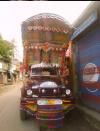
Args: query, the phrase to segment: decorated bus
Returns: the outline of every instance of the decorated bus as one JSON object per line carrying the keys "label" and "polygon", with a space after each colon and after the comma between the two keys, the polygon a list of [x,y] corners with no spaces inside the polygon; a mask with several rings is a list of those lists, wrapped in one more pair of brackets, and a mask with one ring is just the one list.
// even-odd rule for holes
{"label": "decorated bus", "polygon": [[67,51],[69,46],[70,41],[70,37],[73,33],[73,29],[71,25],[63,18],[55,14],[47,13],[44,13],[33,16],[22,23],[22,37],[24,52],[24,57],[23,61],[24,73],[23,87],[21,89],[20,110],[20,116],[22,120],[23,120],[27,119],[29,115],[34,116],[37,120],[39,124],[40,128],[40,130],[48,128],[57,128],[62,126],[63,124],[63,120],[66,113],[70,110],[74,108],[75,101],[74,99],[71,81],[71,74],[69,68],[69,58],[66,54]]}

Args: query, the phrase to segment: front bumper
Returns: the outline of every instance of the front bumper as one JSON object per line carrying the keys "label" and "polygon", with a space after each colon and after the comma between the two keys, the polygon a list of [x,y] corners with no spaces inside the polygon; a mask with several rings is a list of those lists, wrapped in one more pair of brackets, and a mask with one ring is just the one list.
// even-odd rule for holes
{"label": "front bumper", "polygon": [[[20,102],[20,110],[25,110],[28,114],[32,115],[36,115],[37,109],[37,99],[33,99],[32,97],[32,99],[28,98],[22,98]],[[62,108],[64,112],[65,113],[69,111],[75,107],[75,104],[73,100],[63,100],[62,98]]]}

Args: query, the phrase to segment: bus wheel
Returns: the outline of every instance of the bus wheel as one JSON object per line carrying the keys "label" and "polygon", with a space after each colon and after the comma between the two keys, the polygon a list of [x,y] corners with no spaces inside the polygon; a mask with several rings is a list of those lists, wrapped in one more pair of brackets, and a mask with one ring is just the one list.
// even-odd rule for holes
{"label": "bus wheel", "polygon": [[27,112],[23,110],[20,110],[20,119],[23,121],[27,119]]}
{"label": "bus wheel", "polygon": [[45,128],[41,126],[40,127],[40,131],[55,131],[55,129]]}

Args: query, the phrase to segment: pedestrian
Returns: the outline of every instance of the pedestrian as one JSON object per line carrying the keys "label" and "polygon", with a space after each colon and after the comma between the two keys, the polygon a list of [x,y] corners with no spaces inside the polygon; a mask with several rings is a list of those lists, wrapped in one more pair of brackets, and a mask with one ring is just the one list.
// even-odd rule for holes
{"label": "pedestrian", "polygon": [[17,79],[16,73],[13,74],[14,80],[16,83],[16,77]]}

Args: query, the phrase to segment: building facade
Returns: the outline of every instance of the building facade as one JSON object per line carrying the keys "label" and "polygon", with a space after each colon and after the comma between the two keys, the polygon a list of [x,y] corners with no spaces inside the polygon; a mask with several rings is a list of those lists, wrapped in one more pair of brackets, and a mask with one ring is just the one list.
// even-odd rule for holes
{"label": "building facade", "polygon": [[7,75],[8,63],[6,63],[2,61],[0,61],[0,84],[7,84]]}
{"label": "building facade", "polygon": [[77,79],[74,80],[77,81],[77,84],[75,88],[78,87],[76,90],[77,90],[77,94],[82,102],[82,103],[91,108],[97,111],[100,111],[100,2],[95,1],[97,2],[92,2],[79,18],[77,20],[74,24],[74,26],[76,29],[72,36],[73,45],[74,53],[75,51],[74,59],[76,67],[76,73]]}

